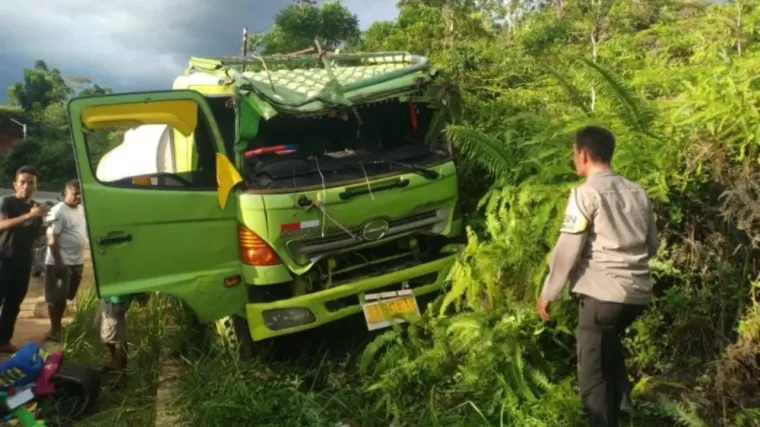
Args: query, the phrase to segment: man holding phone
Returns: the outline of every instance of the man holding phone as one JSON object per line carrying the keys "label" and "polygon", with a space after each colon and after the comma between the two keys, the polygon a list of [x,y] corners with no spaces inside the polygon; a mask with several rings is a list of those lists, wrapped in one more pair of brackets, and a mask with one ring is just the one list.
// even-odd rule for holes
{"label": "man holding phone", "polygon": [[15,194],[1,198],[0,204],[0,299],[2,306],[0,313],[0,353],[15,353],[17,349],[11,342],[20,308],[28,290],[32,265],[34,240],[44,231],[42,218],[46,215],[47,210],[30,199],[37,189],[38,171],[26,165],[17,170],[13,184]]}
{"label": "man holding phone", "polygon": [[48,227],[47,233],[48,247],[45,258],[45,299],[48,305],[48,312],[51,323],[51,328],[44,339],[55,342],[60,342],[62,329],[62,320],[68,301],[72,301],[75,297],[82,279],[84,257],[84,253],[87,246],[87,236],[84,213],[81,204],[81,190],[79,181],[75,179],[67,183],[63,192],[64,200],[53,207],[47,217]]}

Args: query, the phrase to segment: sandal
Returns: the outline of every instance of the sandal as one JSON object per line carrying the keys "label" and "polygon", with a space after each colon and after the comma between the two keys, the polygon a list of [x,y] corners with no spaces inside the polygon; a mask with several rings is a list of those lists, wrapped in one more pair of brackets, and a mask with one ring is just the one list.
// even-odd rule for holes
{"label": "sandal", "polygon": [[61,341],[62,333],[60,332],[56,333],[48,332],[44,335],[44,340],[47,341],[56,343],[60,343]]}

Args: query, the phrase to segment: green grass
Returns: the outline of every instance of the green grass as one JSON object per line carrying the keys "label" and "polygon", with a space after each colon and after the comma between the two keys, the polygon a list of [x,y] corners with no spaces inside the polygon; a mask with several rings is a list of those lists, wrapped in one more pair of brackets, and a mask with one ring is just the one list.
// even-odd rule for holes
{"label": "green grass", "polygon": [[[157,384],[159,353],[164,336],[167,303],[164,299],[155,298],[144,308],[134,303],[127,315],[129,346],[129,362],[126,386],[119,390],[112,390],[105,384],[108,379],[104,377],[104,384],[98,406],[93,414],[75,424],[79,426],[140,427],[153,425],[155,416],[155,396]],[[98,300],[94,292],[89,292],[80,296],[78,307],[71,324],[67,328],[64,345],[66,360],[76,362],[97,368],[107,360],[107,352],[100,342],[98,333],[93,326]]]}
{"label": "green grass", "polygon": [[[158,385],[159,356],[162,346],[170,346],[182,369],[179,394],[173,403],[187,425],[218,426],[254,425],[261,426],[340,426],[340,422],[352,426],[387,426],[390,420],[368,401],[357,373],[358,360],[364,347],[373,337],[360,322],[345,322],[291,338],[281,339],[267,354],[252,361],[241,362],[217,341],[213,341],[214,335],[208,327],[199,328],[183,325],[176,334],[169,336],[166,331],[168,315],[175,308],[165,298],[153,298],[146,307],[132,306],[127,314],[129,349],[128,383],[122,390],[111,390],[104,384],[97,410],[85,419],[77,422],[76,426],[149,426],[155,423],[155,396]],[[79,296],[78,309],[66,330],[64,346],[66,359],[97,368],[107,360],[107,352],[100,342],[93,324],[98,302],[95,292],[89,291]],[[371,424],[365,420],[377,420]]]}
{"label": "green grass", "polygon": [[[361,318],[356,317],[311,331],[281,338],[263,348],[262,354],[250,361],[241,361],[232,353],[217,343],[199,339],[196,331],[184,328],[184,341],[172,344],[181,351],[182,374],[179,393],[174,403],[174,407],[187,425],[199,425],[211,427],[253,425],[265,427],[337,427],[490,426],[483,418],[482,409],[470,400],[454,406],[437,400],[443,397],[421,377],[418,384],[423,394],[430,396],[430,400],[422,399],[414,408],[406,407],[398,417],[390,414],[379,394],[367,388],[377,378],[367,378],[360,374],[361,359],[366,346],[375,340],[379,334],[367,332]],[[410,361],[399,357],[399,366]]]}
{"label": "green grass", "polygon": [[[344,424],[352,426],[389,425],[388,421],[381,422],[374,408],[361,391],[361,384],[356,371],[361,350],[371,337],[361,325],[355,322],[342,322],[334,326],[330,325],[317,331],[277,340],[274,346],[265,346],[264,354],[250,361],[241,361],[219,343],[199,338],[198,331],[182,327],[181,340],[172,344],[180,353],[182,371],[179,395],[173,406],[183,417],[187,425],[220,426],[254,425],[259,426],[325,426],[336,427]],[[366,423],[370,419],[377,419],[378,423]]]}
{"label": "green grass", "polygon": [[[574,414],[580,412],[580,402],[572,376],[563,376],[563,380],[548,389],[534,402],[504,400],[501,405],[515,404],[514,408],[498,407],[489,409],[483,406],[490,400],[478,394],[487,389],[498,389],[507,394],[516,388],[498,381],[499,372],[488,373],[491,361],[509,357],[506,347],[500,344],[493,347],[474,345],[485,352],[470,360],[452,358],[454,366],[440,370],[423,366],[445,367],[432,358],[433,352],[423,350],[415,356],[414,344],[402,334],[394,336],[393,345],[404,349],[380,363],[401,368],[391,378],[362,375],[360,367],[365,348],[377,339],[378,334],[367,332],[359,317],[304,333],[284,337],[262,348],[262,354],[250,361],[242,361],[217,341],[209,341],[209,334],[201,335],[197,329],[182,327],[172,342],[166,343],[174,348],[181,365],[180,386],[172,405],[186,425],[216,427],[228,426],[295,427],[442,427],[511,426],[516,425],[573,427],[586,425]],[[641,426],[663,427],[675,425],[663,419],[660,404],[640,400],[637,418],[625,418],[622,425],[628,427]],[[467,388],[462,381],[456,387],[457,376],[479,363],[477,359],[484,359],[481,372],[484,387]],[[371,391],[371,386],[387,379],[400,385],[390,385],[391,392],[398,387],[399,395],[388,395],[389,389]]]}
{"label": "green grass", "polygon": [[[503,343],[494,340],[495,347],[474,345],[469,352],[486,351],[473,359],[459,359],[454,355],[439,355],[416,345],[409,332],[397,335],[390,341],[395,348],[394,356],[373,362],[383,364],[386,374],[361,374],[362,358],[367,345],[376,341],[378,334],[367,332],[360,316],[304,333],[284,337],[261,347],[260,355],[250,361],[242,361],[207,327],[197,327],[182,316],[183,312],[165,298],[155,298],[145,307],[133,306],[128,313],[128,333],[130,338],[128,380],[126,387],[116,392],[104,386],[98,409],[76,426],[150,426],[155,424],[155,403],[161,348],[168,347],[181,368],[178,389],[169,407],[181,416],[182,425],[220,427],[256,425],[262,427],[401,427],[424,426],[434,427],[509,426],[515,417],[534,420],[529,425],[550,426],[531,415],[542,411],[531,402],[514,402],[512,418],[498,420],[505,407],[488,408],[483,406],[491,399],[478,395],[488,389],[514,390],[513,386],[493,383],[499,375],[477,387],[469,388],[455,377],[472,369],[481,373],[508,355]],[[92,325],[98,301],[90,290],[81,296],[73,321],[65,334],[66,359],[95,367],[106,361],[107,356]],[[534,404],[563,408],[566,414],[580,409],[572,378],[566,378]],[[674,425],[662,420],[662,405],[641,401],[639,418],[625,421],[624,426],[649,425],[655,427]],[[176,313],[177,330],[169,335],[167,325],[172,313]],[[383,382],[384,388],[372,391],[369,386]],[[492,329],[483,324],[484,332]]]}

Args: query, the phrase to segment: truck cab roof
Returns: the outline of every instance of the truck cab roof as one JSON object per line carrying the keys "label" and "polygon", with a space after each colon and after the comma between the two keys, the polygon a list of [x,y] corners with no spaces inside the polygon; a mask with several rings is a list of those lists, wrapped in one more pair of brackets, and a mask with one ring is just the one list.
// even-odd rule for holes
{"label": "truck cab roof", "polygon": [[259,106],[271,110],[264,117],[278,113],[287,113],[301,115],[321,114],[334,108],[344,108],[368,102],[378,101],[420,91],[423,86],[434,78],[436,72],[425,57],[403,52],[368,53],[360,54],[336,54],[327,52],[321,55],[282,55],[241,57],[191,58],[184,75],[177,78],[174,83],[174,89],[187,88],[197,90],[207,95],[237,95],[243,97],[254,97]]}

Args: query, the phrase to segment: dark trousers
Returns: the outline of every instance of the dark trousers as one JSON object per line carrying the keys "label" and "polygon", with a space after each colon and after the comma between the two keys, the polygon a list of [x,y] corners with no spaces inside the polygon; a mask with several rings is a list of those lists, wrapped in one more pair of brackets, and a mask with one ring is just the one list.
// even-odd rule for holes
{"label": "dark trousers", "polygon": [[9,344],[14,332],[16,322],[20,309],[22,303],[27,293],[29,285],[31,269],[31,264],[15,262],[12,260],[2,260],[0,264],[0,346]]}
{"label": "dark trousers", "polygon": [[579,301],[579,322],[576,334],[577,342],[579,386],[582,401],[591,427],[619,427],[620,403],[624,391],[623,376],[627,384],[627,370],[625,364],[624,351],[621,339],[622,334],[633,321],[643,313],[646,306],[604,302],[585,296]]}

